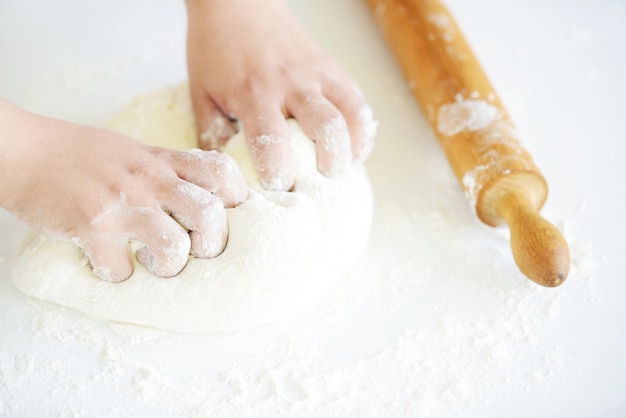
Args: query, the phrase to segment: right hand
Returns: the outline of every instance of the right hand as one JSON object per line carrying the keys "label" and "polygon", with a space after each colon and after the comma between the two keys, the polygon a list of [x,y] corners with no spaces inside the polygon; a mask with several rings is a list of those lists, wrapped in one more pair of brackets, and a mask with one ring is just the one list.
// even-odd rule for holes
{"label": "right hand", "polygon": [[241,123],[258,172],[261,184],[268,190],[288,191],[292,188],[295,176],[295,169],[286,118],[294,117],[305,132],[315,143],[319,171],[331,178],[343,173],[353,160],[364,161],[372,150],[377,125],[363,95],[355,83],[334,59],[317,44],[289,11],[283,0],[187,0],[188,18],[187,55],[191,96],[200,138],[200,147],[204,149],[219,149],[236,132],[231,120],[238,119]]}
{"label": "right hand", "polygon": [[245,181],[234,160],[228,155],[212,151],[177,151],[148,146],[129,137],[103,130],[77,125],[39,116],[23,111],[0,98],[0,205],[16,215],[21,220],[51,235],[71,240],[81,247],[89,259],[96,275],[102,279],[116,282],[126,280],[134,270],[129,241],[136,240],[146,245],[137,252],[137,259],[156,276],[169,277],[180,272],[186,264],[189,254],[204,258],[215,257],[223,251],[227,241],[228,227],[224,208],[234,207],[246,199],[248,191]]}

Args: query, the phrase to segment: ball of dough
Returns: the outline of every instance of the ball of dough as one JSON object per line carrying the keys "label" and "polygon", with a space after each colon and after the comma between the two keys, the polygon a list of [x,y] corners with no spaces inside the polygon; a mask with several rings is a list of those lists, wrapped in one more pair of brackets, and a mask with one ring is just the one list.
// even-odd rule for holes
{"label": "ball of dough", "polygon": [[[372,191],[364,166],[356,162],[338,179],[328,179],[317,171],[314,146],[293,121],[289,121],[297,171],[294,190],[290,192],[268,192],[261,187],[251,154],[241,133],[231,139],[225,150],[237,160],[250,188],[250,197],[236,208],[228,209],[229,239],[225,251],[215,259],[199,259],[192,257],[180,275],[168,279],[155,277],[136,262],[133,276],[120,284],[100,280],[94,276],[81,250],[69,242],[34,233],[27,237],[14,266],[13,281],[23,293],[110,320],[184,332],[217,332],[247,329],[285,318],[311,305],[354,267],[366,247],[372,218]],[[138,138],[149,144],[178,149],[188,149],[196,146],[195,128],[187,85],[176,88],[167,88],[141,96],[111,121],[109,128]]]}

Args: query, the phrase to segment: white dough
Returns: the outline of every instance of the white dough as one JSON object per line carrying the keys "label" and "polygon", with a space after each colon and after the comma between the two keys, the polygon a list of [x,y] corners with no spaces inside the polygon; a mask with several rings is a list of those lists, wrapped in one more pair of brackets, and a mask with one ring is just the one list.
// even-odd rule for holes
{"label": "white dough", "polygon": [[[104,282],[95,277],[80,250],[71,243],[36,234],[28,237],[14,265],[13,278],[15,285],[26,294],[111,320],[185,332],[214,332],[246,329],[279,320],[309,306],[352,269],[365,249],[372,219],[372,192],[364,167],[355,162],[340,179],[331,180],[320,174],[316,167],[314,146],[294,122],[290,121],[297,172],[294,192],[267,192],[260,186],[251,156],[242,134],[234,136],[225,150],[238,161],[251,190],[249,199],[236,208],[227,210],[230,232],[228,244],[223,254],[211,260],[191,258],[184,270],[175,277],[167,279],[155,277],[136,262],[134,274],[124,283]],[[110,123],[109,127],[156,145],[180,149],[196,147],[195,130],[187,86],[162,90],[139,97]]]}

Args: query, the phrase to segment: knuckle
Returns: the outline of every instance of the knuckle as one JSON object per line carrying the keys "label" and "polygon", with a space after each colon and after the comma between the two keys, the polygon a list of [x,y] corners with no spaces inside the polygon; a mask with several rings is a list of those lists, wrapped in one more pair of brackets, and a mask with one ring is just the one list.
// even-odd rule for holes
{"label": "knuckle", "polygon": [[251,74],[244,78],[241,84],[241,89],[242,93],[255,97],[261,96],[266,89],[269,83],[269,80],[266,76],[258,74]]}

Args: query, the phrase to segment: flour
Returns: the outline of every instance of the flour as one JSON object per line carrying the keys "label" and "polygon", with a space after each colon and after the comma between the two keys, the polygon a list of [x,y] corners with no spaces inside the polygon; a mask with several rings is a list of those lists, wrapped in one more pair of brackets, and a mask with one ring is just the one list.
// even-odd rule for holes
{"label": "flour", "polygon": [[[457,281],[464,294],[486,296],[484,310],[459,310],[454,293],[437,299],[437,289],[449,289],[448,285],[440,287],[428,277],[404,279],[392,269],[363,284],[359,270],[344,280],[316,306],[282,324],[240,333],[211,336],[172,335],[166,332],[100,321],[43,302],[32,302],[33,319],[29,328],[33,334],[88,349],[83,355],[96,361],[97,367],[87,370],[74,390],[80,396],[112,387],[127,394],[133,404],[120,402],[113,407],[85,401],[79,396],[67,398],[67,407],[80,415],[91,415],[104,411],[128,414],[147,411],[154,415],[273,417],[289,416],[308,417],[340,414],[375,418],[383,415],[428,417],[461,416],[486,404],[497,405],[505,399],[507,393],[520,391],[538,395],[557,384],[569,361],[558,356],[560,348],[553,332],[562,324],[558,303],[565,297],[520,280],[518,287],[503,286],[504,278],[491,275],[481,278],[479,290]],[[72,376],[62,372],[63,362],[76,362],[70,358],[50,363],[38,353],[19,360],[15,370],[28,370],[20,385],[44,377],[56,386],[72,384]],[[384,237],[409,225],[415,231],[422,226],[400,217],[373,231],[376,244],[370,254],[389,244]],[[428,270],[428,260],[411,257],[411,249],[396,254],[395,265],[403,268]],[[380,332],[378,326],[392,330],[385,345],[373,345],[366,335]],[[435,319],[407,324],[394,322],[407,315]],[[364,332],[355,334],[351,318],[361,317],[366,325]],[[592,271],[573,271],[572,280],[587,282]],[[494,233],[492,243],[497,251],[507,240],[505,234]],[[393,207],[393,202],[384,199],[378,206],[380,217]],[[362,270],[382,272],[390,267],[364,263]],[[405,292],[390,292],[386,285],[393,279]],[[422,247],[417,238],[404,238],[402,245]],[[340,346],[351,354],[346,358],[339,357],[333,347]],[[221,347],[222,355],[215,359],[211,355],[216,347]],[[67,395],[54,393],[55,404]],[[368,303],[372,297],[380,301],[379,306]],[[462,238],[471,232],[460,230]],[[193,357],[191,369],[186,357]],[[391,393],[390,387],[402,388]],[[228,353],[239,353],[233,359]]]}
{"label": "flour", "polygon": [[[27,356],[0,362],[3,376],[12,376],[10,389],[0,385],[0,399],[5,399],[5,415],[42,415],[46,408],[12,401],[11,393],[19,393],[28,387],[57,388],[41,392],[60,410],[82,416],[111,415],[285,417],[353,416],[366,417],[394,416],[441,417],[479,416],[504,404],[514,394],[522,393],[536,400],[561,384],[572,361],[567,357],[562,334],[574,330],[568,306],[581,310],[599,304],[595,283],[601,260],[577,229],[579,212],[550,216],[570,243],[573,263],[568,282],[557,290],[540,288],[521,276],[510,258],[507,229],[484,228],[463,211],[465,204],[441,160],[433,162],[432,178],[439,200],[418,193],[408,206],[405,194],[391,195],[397,177],[391,176],[386,165],[372,165],[374,185],[379,191],[369,249],[356,269],[311,307],[274,324],[237,333],[224,333],[207,336],[182,334],[110,322],[34,299],[28,305],[30,321],[19,325],[38,344],[26,350]],[[432,254],[454,254],[455,262],[447,265]]]}
{"label": "flour", "polygon": [[476,206],[478,194],[483,188],[483,184],[476,181],[477,174],[485,170],[489,167],[483,166],[477,166],[472,170],[465,173],[462,179],[462,183],[465,193],[467,199],[470,204],[471,208],[475,208]]}
{"label": "flour", "polygon": [[465,100],[461,99],[451,104],[447,104],[440,107],[437,118],[437,130],[442,134],[446,136],[453,136],[465,131],[471,132],[481,130],[487,128],[501,118],[501,111],[491,104],[485,101],[479,100]]}
{"label": "flour", "polygon": [[[369,249],[354,271],[308,309],[271,325],[242,332],[206,336],[181,334],[106,321],[22,296],[9,282],[9,263],[0,263],[3,331],[0,353],[0,417],[54,416],[249,417],[403,417],[440,418],[555,415],[619,416],[623,405],[623,367],[617,376],[610,370],[623,344],[620,329],[623,313],[618,297],[605,300],[619,287],[621,262],[609,245],[620,242],[618,233],[608,233],[606,226],[623,227],[623,221],[597,222],[611,201],[573,161],[587,161],[597,181],[619,178],[619,131],[624,133],[619,96],[623,88],[624,48],[592,48],[624,38],[626,11],[623,2],[600,2],[572,8],[566,1],[550,5],[526,37],[515,36],[528,28],[508,16],[535,16],[531,2],[517,2],[489,16],[465,1],[450,2],[450,8],[458,10],[488,68],[535,152],[552,190],[543,213],[566,235],[572,255],[570,278],[558,289],[541,289],[521,277],[511,259],[507,228],[487,228],[474,218],[438,146],[361,2],[360,1],[289,2],[362,84],[381,124],[376,148],[366,165],[375,190],[374,224]],[[40,49],[49,46],[25,23],[42,13],[11,13],[18,6],[29,12],[28,2],[8,1],[2,28],[20,27],[34,36],[27,55],[49,78],[26,77],[33,109],[87,123],[98,123],[115,108],[102,102],[129,103],[133,92],[185,77],[182,52],[185,16],[183,2],[136,3],[95,20],[125,22],[140,41],[136,50],[153,51],[143,71],[136,65],[121,65],[137,54],[115,51],[123,60],[109,64],[107,52],[120,46],[110,36],[95,38],[88,57],[80,58],[73,49],[69,32],[59,30],[70,51],[57,57]],[[589,145],[590,119],[599,121],[604,152]],[[103,88],[96,69],[103,67],[125,77]],[[592,46],[570,37],[571,26],[593,30]],[[21,236],[13,221],[0,227],[6,237]],[[10,262],[16,247],[11,238],[0,251]],[[67,13],[61,1],[48,8],[55,16]],[[69,69],[64,89],[55,62]],[[490,25],[512,29],[494,38]],[[3,79],[8,92],[24,81]],[[19,31],[7,50],[19,52]],[[571,384],[589,371],[590,384]],[[557,50],[560,66],[545,65]],[[564,100],[577,84],[576,100]],[[179,16],[180,25],[168,24],[169,16]],[[578,82],[594,77],[588,88]],[[125,32],[122,46],[132,47]],[[342,16],[351,16],[349,31]],[[435,110],[426,110],[430,119],[436,118]],[[512,57],[503,61],[498,49]],[[71,95],[79,89],[89,96]],[[66,109],[68,104],[88,110]],[[350,47],[365,42],[369,48]],[[80,10],[93,10],[87,2]]]}
{"label": "flour", "polygon": [[444,42],[453,42],[456,34],[453,28],[450,20],[446,14],[436,14],[432,13],[427,16],[427,20],[431,23],[438,27],[442,31]]}
{"label": "flour", "polygon": [[[262,187],[243,133],[232,138],[224,149],[238,161],[250,190],[249,198],[235,208],[227,209],[229,229],[227,246],[221,255],[207,259],[192,257],[187,260],[191,243],[188,235],[181,233],[181,239],[169,239],[174,233],[164,228],[161,233],[164,243],[163,253],[171,263],[159,265],[147,246],[136,251],[136,257],[144,266],[135,263],[133,275],[123,283],[109,283],[97,279],[83,261],[82,252],[72,243],[42,235],[30,237],[15,265],[13,277],[15,285],[26,294],[109,319],[183,332],[222,332],[251,328],[287,317],[311,304],[328,290],[355,265],[365,248],[371,223],[372,194],[367,176],[359,161],[344,167],[344,171],[332,181],[317,171],[314,143],[291,121],[291,143],[296,170],[294,192],[270,192]],[[188,87],[184,85],[177,89],[167,89],[140,97],[111,123],[116,129],[157,145],[180,149],[194,140],[195,132],[189,130],[190,111]],[[226,221],[209,213],[205,219],[215,236],[202,243],[198,234],[191,233],[194,254],[216,256],[226,240]],[[142,266],[167,278],[170,264],[180,271],[186,263],[184,270],[171,281],[155,277]],[[220,172],[235,169],[229,157],[220,164]],[[189,185],[178,192],[194,195],[202,189]],[[323,131],[331,136],[337,134],[336,123]],[[207,158],[224,158],[212,151]],[[201,158],[192,151],[185,158]],[[101,268],[98,273],[107,278],[108,272]],[[269,136],[262,136],[257,140],[266,141]],[[213,198],[207,191],[203,198]],[[126,204],[122,195],[120,205]]]}

